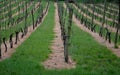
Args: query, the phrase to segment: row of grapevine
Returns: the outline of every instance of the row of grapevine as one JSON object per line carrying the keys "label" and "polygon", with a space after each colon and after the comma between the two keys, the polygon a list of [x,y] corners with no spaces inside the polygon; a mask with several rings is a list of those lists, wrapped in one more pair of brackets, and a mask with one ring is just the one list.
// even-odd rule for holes
{"label": "row of grapevine", "polygon": [[[120,36],[119,32],[120,28],[119,30],[120,27],[118,18],[120,17],[110,18],[114,20],[110,21],[107,19],[105,18],[108,16],[105,16],[109,13],[106,13],[106,11],[109,12],[111,11],[108,11],[105,9],[109,7],[109,6],[107,7],[107,3],[108,2],[104,1],[104,8],[100,8],[103,10],[96,11],[99,10],[95,7],[99,4],[96,5],[95,2],[93,5],[92,3],[92,7],[88,7],[91,6],[90,4],[84,4],[86,7],[86,9],[83,5],[82,7],[83,4],[81,5],[76,2],[73,4],[73,8],[75,9],[75,14],[76,18],[80,20],[82,24],[83,24],[92,31],[94,31],[98,33],[100,33],[98,34],[102,37],[106,37],[104,38],[109,41],[110,44],[111,42],[111,41],[115,43],[115,47],[118,47],[120,42],[119,39],[120,41]],[[113,13],[111,13],[115,15],[116,13],[117,12]],[[116,24],[112,26],[113,25],[108,25],[111,24]],[[102,16],[101,17],[99,16],[98,15],[99,14]],[[118,11],[117,14],[119,15]],[[100,13],[97,12],[101,12],[101,14]],[[97,13],[97,15],[96,14],[94,13]],[[91,13],[90,11],[91,9]]]}
{"label": "row of grapevine", "polygon": [[[41,23],[44,16],[47,12],[49,5],[49,0],[48,0],[47,4],[46,2],[41,2],[41,0],[36,1],[32,1],[26,0],[27,1],[21,0],[26,4],[22,4],[24,5],[23,9],[21,8],[23,11],[21,11],[21,14],[17,14],[16,17],[12,17],[11,15],[11,19],[9,18],[8,20],[11,20],[17,17],[17,20],[13,21],[8,21],[10,22],[10,26],[6,27],[8,28],[2,29],[5,25],[2,26],[0,32],[0,58],[2,58],[2,53],[6,53],[8,50],[8,44],[5,42],[9,41],[10,48],[13,48],[14,44],[18,44],[16,43],[20,41],[20,39],[21,39],[25,36],[26,36],[28,32],[28,29],[32,24],[33,30],[37,27],[37,25]],[[1,50],[1,45],[4,44],[5,50]],[[33,4],[31,5],[29,7],[29,4]],[[16,12],[19,13],[19,11]],[[15,38],[15,39],[12,38],[16,37]],[[15,6],[18,7],[20,6]],[[6,52],[1,52],[4,51]],[[19,22],[18,20],[19,18]]]}
{"label": "row of grapevine", "polygon": [[59,17],[59,21],[61,29],[61,33],[64,47],[64,52],[65,62],[69,63],[67,62],[69,61],[68,52],[70,44],[71,31],[72,23],[73,10],[70,6],[68,9],[66,7],[65,9],[62,3],[57,3],[58,7],[58,10],[59,14],[58,12]]}

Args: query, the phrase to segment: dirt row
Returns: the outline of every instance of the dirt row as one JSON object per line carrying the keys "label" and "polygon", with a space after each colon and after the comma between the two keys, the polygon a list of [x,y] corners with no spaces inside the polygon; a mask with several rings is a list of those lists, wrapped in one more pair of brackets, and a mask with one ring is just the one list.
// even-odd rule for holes
{"label": "dirt row", "polygon": [[46,69],[66,69],[75,68],[75,61],[74,63],[70,56],[69,57],[69,62],[67,63],[65,62],[64,57],[64,49],[63,42],[61,38],[61,31],[59,22],[58,9],[56,2],[54,5],[55,7],[55,28],[54,26],[55,37],[53,41],[52,42],[52,47],[51,45],[52,52],[49,56],[49,58],[45,61],[43,62],[43,66],[44,65]]}

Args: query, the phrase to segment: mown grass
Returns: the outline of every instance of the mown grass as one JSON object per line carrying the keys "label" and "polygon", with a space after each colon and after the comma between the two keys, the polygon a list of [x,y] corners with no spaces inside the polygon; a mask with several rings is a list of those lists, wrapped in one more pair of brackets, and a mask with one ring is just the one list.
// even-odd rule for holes
{"label": "mown grass", "polygon": [[0,75],[119,75],[120,67],[120,58],[116,57],[112,52],[105,47],[101,45],[97,42],[94,39],[91,35],[83,31],[79,28],[74,25],[76,24],[73,24],[72,29],[72,33],[70,50],[69,52],[72,57],[77,64],[75,69],[66,70],[68,69],[58,70],[45,70],[41,63],[46,59],[48,58],[48,54],[51,52],[50,48],[49,48],[54,37],[54,31],[53,33],[54,23],[54,14],[55,10],[52,2],[50,5],[49,12],[44,21],[41,25],[23,44],[17,48],[15,53],[12,56],[12,57],[0,62]]}
{"label": "mown grass", "polygon": [[71,39],[72,44],[71,49],[71,53],[75,61],[77,61],[78,69],[82,68],[81,71],[82,69],[84,74],[84,72],[86,73],[96,75],[102,75],[100,74],[107,75],[115,75],[119,74],[120,66],[116,66],[120,63],[120,59],[115,56],[111,51],[102,45],[101,45],[97,42],[94,39],[90,34],[83,32],[85,31],[80,30],[79,31],[77,27],[74,27],[73,32],[72,41]]}

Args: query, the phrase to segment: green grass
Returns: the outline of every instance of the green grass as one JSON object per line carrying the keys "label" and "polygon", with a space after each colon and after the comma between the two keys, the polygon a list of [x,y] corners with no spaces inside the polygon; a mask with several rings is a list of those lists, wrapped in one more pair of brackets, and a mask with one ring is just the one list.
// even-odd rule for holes
{"label": "green grass", "polygon": [[77,64],[75,69],[65,70],[67,69],[59,70],[45,70],[41,63],[48,58],[48,55],[51,51],[49,47],[51,46],[51,41],[53,40],[54,36],[53,27],[54,29],[54,15],[55,9],[53,5],[53,3],[50,4],[49,12],[45,19],[39,28],[34,32],[32,34],[22,45],[17,48],[15,53],[12,56],[12,57],[0,62],[0,75],[119,75],[120,73],[120,58],[118,58],[109,50],[105,47],[101,45],[97,42],[94,39],[91,35],[83,31],[77,27],[73,23],[72,30],[72,34],[71,41],[72,43],[70,48],[70,52],[69,52],[72,57]]}
{"label": "green grass", "polygon": [[78,28],[74,27],[73,32],[72,40],[71,40],[73,44],[72,43],[71,49],[71,53],[75,61],[77,61],[78,67],[77,67],[78,69],[82,68],[83,72],[95,75],[102,75],[100,74],[107,75],[115,75],[119,74],[119,71],[117,70],[120,70],[120,67],[119,69],[120,66],[117,66],[120,62],[120,59],[115,56],[112,52],[105,47],[101,45],[97,42],[96,42],[92,36],[88,34],[81,30],[78,30]]}

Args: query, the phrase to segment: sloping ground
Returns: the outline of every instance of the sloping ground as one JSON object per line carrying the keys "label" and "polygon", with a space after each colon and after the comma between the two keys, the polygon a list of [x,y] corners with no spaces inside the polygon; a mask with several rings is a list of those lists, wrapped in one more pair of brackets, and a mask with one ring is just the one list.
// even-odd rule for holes
{"label": "sloping ground", "polygon": [[52,18],[54,16],[55,8],[53,4],[53,3],[50,5],[49,12],[41,26],[33,33],[32,34],[22,45],[17,48],[17,50],[12,57],[1,62],[0,63],[0,75],[119,75],[120,73],[120,58],[118,58],[111,52],[105,47],[101,45],[89,34],[76,27],[74,23],[72,27],[72,32],[71,43],[72,41],[70,53],[72,57],[76,62],[76,64],[77,64],[75,69],[65,70],[67,69],[59,70],[45,70],[41,63],[42,62],[46,59],[47,59],[50,52],[51,52],[50,48],[49,48],[54,37],[53,34],[54,34],[53,30],[54,26],[54,20],[50,18]]}

